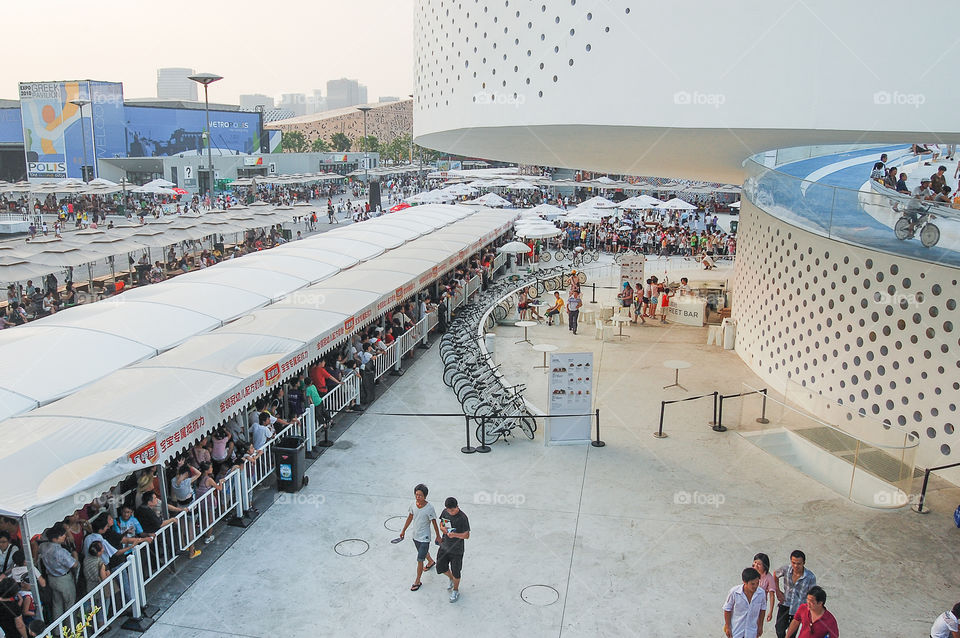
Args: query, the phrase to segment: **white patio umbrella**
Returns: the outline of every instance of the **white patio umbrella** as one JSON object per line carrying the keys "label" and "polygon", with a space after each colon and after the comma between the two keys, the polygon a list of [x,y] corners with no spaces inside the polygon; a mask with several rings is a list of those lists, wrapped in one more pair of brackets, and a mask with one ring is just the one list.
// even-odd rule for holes
{"label": "white patio umbrella", "polygon": [[741,205],[741,201],[737,201],[730,204],[729,205],[730,208],[734,208],[739,209]]}
{"label": "white patio umbrella", "polygon": [[145,187],[149,186],[150,187],[170,188],[175,186],[174,182],[160,178],[158,178],[144,184]]}
{"label": "white patio umbrella", "polygon": [[619,205],[605,198],[598,196],[596,196],[581,203],[579,207],[587,208],[608,209],[617,208]]}
{"label": "white patio umbrella", "polygon": [[509,185],[507,190],[538,190],[538,187],[530,182],[525,180],[521,180]]}
{"label": "white patio umbrella", "polygon": [[491,192],[472,200],[463,203],[470,205],[479,205],[494,208],[509,206],[510,202],[504,198]]}
{"label": "white patio umbrella", "polygon": [[677,198],[673,198],[665,202],[662,202],[656,207],[660,209],[671,210],[691,210],[696,209],[696,207],[681,199]]}
{"label": "white patio umbrella", "polygon": [[516,235],[522,237],[530,239],[542,239],[554,237],[559,235],[563,232],[555,227],[550,228],[544,227],[523,227],[515,229]]}
{"label": "white patio umbrella", "polygon": [[661,200],[647,195],[639,195],[620,202],[620,207],[624,209],[648,209],[659,206],[662,202]]}

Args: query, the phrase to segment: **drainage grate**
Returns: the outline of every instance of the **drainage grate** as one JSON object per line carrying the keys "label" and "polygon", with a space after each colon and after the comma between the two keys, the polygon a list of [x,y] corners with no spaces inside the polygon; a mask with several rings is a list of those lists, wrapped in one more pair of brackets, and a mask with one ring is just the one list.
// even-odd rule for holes
{"label": "drainage grate", "polygon": [[369,549],[369,544],[365,541],[361,539],[345,539],[345,540],[338,542],[334,547],[335,552],[341,556],[352,557],[358,556],[366,553]]}
{"label": "drainage grate", "polygon": [[394,532],[400,532],[402,528],[403,522],[406,518],[402,516],[395,516],[387,519],[384,523],[384,527],[388,530]]}
{"label": "drainage grate", "polygon": [[536,606],[548,606],[556,603],[559,599],[559,592],[553,587],[546,585],[530,585],[521,590],[520,595],[522,600],[527,603]]}

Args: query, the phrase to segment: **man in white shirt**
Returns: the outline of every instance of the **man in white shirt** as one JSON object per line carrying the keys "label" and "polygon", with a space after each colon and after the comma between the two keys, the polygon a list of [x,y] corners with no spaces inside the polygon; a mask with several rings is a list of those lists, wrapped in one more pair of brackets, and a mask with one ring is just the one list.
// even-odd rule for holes
{"label": "man in white shirt", "polygon": [[960,602],[953,606],[952,610],[945,612],[938,617],[931,627],[930,634],[931,638],[958,638],[960,635],[960,623],[958,623],[958,617],[960,617]]}
{"label": "man in white shirt", "polygon": [[756,638],[762,634],[763,629],[764,613],[766,609],[766,592],[759,586],[760,574],[756,569],[749,567],[742,571],[742,585],[735,586],[731,589],[723,606],[724,622],[724,632],[727,638]]}

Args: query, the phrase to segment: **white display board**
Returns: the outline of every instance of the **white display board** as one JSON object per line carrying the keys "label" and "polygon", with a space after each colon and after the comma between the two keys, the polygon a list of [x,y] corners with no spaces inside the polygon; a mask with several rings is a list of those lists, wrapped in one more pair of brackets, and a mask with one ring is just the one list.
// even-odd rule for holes
{"label": "white display board", "polygon": [[584,415],[547,419],[545,440],[546,444],[569,444],[590,442],[592,436],[594,375],[593,353],[555,353],[550,355],[548,394],[549,415],[552,417],[564,415]]}
{"label": "white display board", "polygon": [[620,283],[621,287],[624,282],[628,282],[633,286],[636,284],[644,284],[646,280],[644,279],[645,255],[623,255],[620,267]]}

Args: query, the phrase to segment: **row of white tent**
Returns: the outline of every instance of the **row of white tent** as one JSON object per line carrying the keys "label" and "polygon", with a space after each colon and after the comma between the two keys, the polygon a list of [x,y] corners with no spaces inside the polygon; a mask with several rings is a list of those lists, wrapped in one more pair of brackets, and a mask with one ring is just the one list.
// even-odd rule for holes
{"label": "row of white tent", "polygon": [[43,529],[77,508],[76,493],[96,495],[142,464],[136,462],[145,455],[161,463],[172,457],[347,336],[424,287],[509,230],[516,213],[430,205],[346,227],[262,253],[239,258],[156,285],[129,291],[111,300],[75,308],[0,334],[0,359],[11,364],[0,369],[0,405],[6,418],[0,424],[0,514],[28,518],[31,529]]}
{"label": "row of white tent", "polygon": [[102,226],[70,233],[60,237],[42,235],[21,244],[9,243],[0,245],[0,282],[9,283],[40,277],[61,268],[74,267],[140,250],[165,247],[182,242],[199,240],[214,235],[228,235],[289,222],[308,215],[316,209],[308,203],[302,203],[291,206],[271,206],[258,202],[265,205],[238,206],[225,210],[218,209],[199,214],[188,214],[150,219],[144,224],[125,222],[109,229]]}

